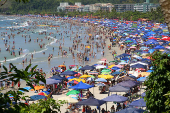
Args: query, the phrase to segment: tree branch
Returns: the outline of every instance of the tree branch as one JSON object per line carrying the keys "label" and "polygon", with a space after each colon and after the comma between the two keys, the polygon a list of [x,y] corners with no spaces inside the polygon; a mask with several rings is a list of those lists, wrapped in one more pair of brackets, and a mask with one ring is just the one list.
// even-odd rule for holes
{"label": "tree branch", "polygon": [[4,5],[7,1],[8,0],[5,0],[1,5],[0,3],[0,7]]}

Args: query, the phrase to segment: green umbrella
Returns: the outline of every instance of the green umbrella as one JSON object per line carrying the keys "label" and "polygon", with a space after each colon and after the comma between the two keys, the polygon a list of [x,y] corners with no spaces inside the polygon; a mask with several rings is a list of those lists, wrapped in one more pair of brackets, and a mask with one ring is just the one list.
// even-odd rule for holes
{"label": "green umbrella", "polygon": [[66,69],[68,70],[64,70],[67,71],[73,71],[70,69]]}
{"label": "green umbrella", "polygon": [[100,74],[107,74],[107,75],[111,73],[109,72],[103,72]]}
{"label": "green umbrella", "polygon": [[100,72],[111,72],[111,70],[103,70]]}
{"label": "green umbrella", "polygon": [[115,61],[111,61],[108,63],[113,62],[118,62],[118,60],[113,60]]}
{"label": "green umbrella", "polygon": [[124,42],[127,43],[133,42],[134,41],[128,40]]}
{"label": "green umbrella", "polygon": [[81,92],[76,90],[72,90],[70,91],[66,94],[67,96],[70,95],[75,95],[80,93]]}
{"label": "green umbrella", "polygon": [[90,74],[91,78],[95,78],[95,76],[91,75]]}

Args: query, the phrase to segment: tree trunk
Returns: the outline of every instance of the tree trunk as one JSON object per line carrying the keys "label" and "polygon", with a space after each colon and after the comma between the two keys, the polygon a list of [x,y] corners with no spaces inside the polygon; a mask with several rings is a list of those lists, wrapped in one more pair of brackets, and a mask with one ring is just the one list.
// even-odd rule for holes
{"label": "tree trunk", "polygon": [[164,15],[165,21],[167,24],[169,32],[170,32],[170,0],[159,0],[160,6],[161,4],[161,8],[162,10]]}

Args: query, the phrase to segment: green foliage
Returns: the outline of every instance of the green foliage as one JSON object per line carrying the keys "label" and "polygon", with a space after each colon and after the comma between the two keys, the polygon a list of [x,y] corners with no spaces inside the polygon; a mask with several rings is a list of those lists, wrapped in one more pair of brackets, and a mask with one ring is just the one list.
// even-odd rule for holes
{"label": "green foliage", "polygon": [[46,99],[48,100],[38,100],[38,102],[36,103],[31,104],[31,105],[26,107],[22,107],[21,111],[19,112],[22,113],[24,112],[25,113],[51,113],[53,111],[57,112],[56,113],[60,112],[60,109],[61,105],[67,103],[64,101],[60,101],[56,102],[54,99],[50,98]]}
{"label": "green foliage", "polygon": [[[38,14],[47,14],[54,13],[52,14],[56,13],[57,9],[58,5],[59,7],[60,2],[67,2],[72,5],[76,3],[74,2],[80,2],[84,5],[98,3],[110,3],[114,4],[131,3],[142,3],[146,1],[144,0],[8,0],[8,2],[3,6],[8,6],[3,9],[3,7],[0,11],[0,12],[4,12],[4,11],[13,13],[14,14],[29,14],[27,13],[35,14],[33,13]],[[150,0],[151,3],[158,3],[158,0]]]}
{"label": "green foliage", "polygon": [[[164,95],[167,99],[165,102],[165,105],[168,107],[166,108],[170,108],[170,91],[168,91],[168,93]],[[170,110],[167,110],[166,113],[170,113]]]}
{"label": "green foliage", "polygon": [[170,110],[170,107],[168,103],[165,103],[167,99],[164,95],[168,93],[169,90],[170,92],[169,82],[170,84],[170,57],[169,59],[168,54],[163,54],[160,52],[156,52],[150,57],[152,57],[152,61],[153,71],[148,78],[149,79],[145,82],[146,88],[146,95],[145,97],[147,108],[151,113],[158,113],[165,112],[169,110]]}
{"label": "green foliage", "polygon": [[[12,104],[12,102],[19,102],[21,99],[26,100],[27,97],[28,99],[28,96],[26,96],[20,91],[18,90],[28,91],[25,89],[21,88],[17,89],[17,90],[13,88],[12,90],[5,92],[7,93],[1,93],[0,91],[0,113],[37,113],[49,113],[55,111],[60,111],[60,106],[66,102],[62,101],[58,101],[56,104],[56,101],[53,99],[50,98],[46,100],[48,101],[43,100],[39,100],[39,102],[35,104],[30,104],[32,105],[28,106],[24,103],[16,104]],[[31,71],[29,71],[29,68],[31,68],[31,64],[26,67],[25,70],[20,70],[15,67],[11,62],[10,64],[12,68],[10,69],[12,70],[8,70],[4,65],[3,68],[5,71],[0,73],[0,80],[7,79],[10,81],[14,81],[15,86],[21,79],[25,81],[27,85],[34,89],[32,82],[38,84],[40,80],[41,81],[45,83],[46,81],[43,75],[42,76],[39,72],[35,72],[33,71],[37,66],[37,65],[33,67]],[[13,96],[13,101],[9,98],[10,95]],[[8,73],[9,71],[13,73]],[[35,78],[35,79],[32,78],[36,77]],[[10,103],[10,107],[9,105]]]}

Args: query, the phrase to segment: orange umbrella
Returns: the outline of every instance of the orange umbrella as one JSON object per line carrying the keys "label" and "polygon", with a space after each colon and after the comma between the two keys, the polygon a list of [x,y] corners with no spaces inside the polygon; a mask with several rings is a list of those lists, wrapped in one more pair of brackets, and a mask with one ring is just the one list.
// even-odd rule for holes
{"label": "orange umbrella", "polygon": [[44,86],[35,86],[34,89],[31,89],[33,90],[36,89],[34,90],[39,90],[44,88]]}
{"label": "orange umbrella", "polygon": [[64,65],[60,65],[57,67],[67,67]]}

